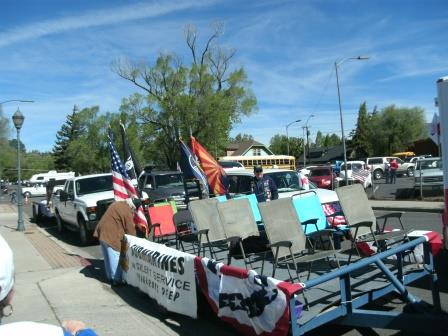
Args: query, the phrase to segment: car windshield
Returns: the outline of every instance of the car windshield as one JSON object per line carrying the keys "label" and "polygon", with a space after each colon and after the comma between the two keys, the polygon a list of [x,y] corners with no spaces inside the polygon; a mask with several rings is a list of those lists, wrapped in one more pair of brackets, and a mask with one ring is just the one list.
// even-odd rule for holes
{"label": "car windshield", "polygon": [[76,180],[76,192],[79,196],[89,194],[100,192],[108,191],[112,191],[113,189],[112,179],[112,175],[107,175],[103,176],[97,176],[89,178],[82,179]]}
{"label": "car windshield", "polygon": [[310,171],[310,176],[327,176],[331,175],[331,173],[329,169],[314,169]]}
{"label": "car windshield", "polygon": [[229,188],[229,192],[232,194],[247,194],[251,193],[252,187],[251,189],[251,185],[253,178],[252,176],[244,175],[234,175],[228,174]]}
{"label": "car windshield", "polygon": [[266,175],[271,177],[274,181],[277,187],[279,192],[284,192],[297,191],[301,190],[300,187],[299,182],[299,178],[297,173],[290,171],[286,171],[282,172],[274,172],[266,173]]}
{"label": "car windshield", "polygon": [[432,160],[426,160],[418,161],[418,167],[417,169],[427,170],[428,169],[442,169],[442,160],[440,159],[436,159]]}
{"label": "car windshield", "polygon": [[168,187],[179,186],[183,186],[183,182],[182,175],[180,174],[167,174],[165,175],[156,175],[155,178],[156,183],[157,187]]}

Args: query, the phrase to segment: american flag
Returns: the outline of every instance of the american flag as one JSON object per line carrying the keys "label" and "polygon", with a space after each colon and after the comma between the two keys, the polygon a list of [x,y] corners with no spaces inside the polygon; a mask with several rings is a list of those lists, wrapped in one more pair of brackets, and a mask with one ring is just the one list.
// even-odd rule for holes
{"label": "american flag", "polygon": [[353,169],[352,174],[352,178],[355,180],[361,181],[363,184],[365,181],[368,177],[370,173],[370,171],[365,169]]}
{"label": "american flag", "polygon": [[[120,201],[124,200],[128,198],[138,198],[137,192],[132,183],[127,173],[115,147],[112,140],[112,136],[109,132],[109,140],[108,142],[111,155],[112,175],[114,197],[116,201]],[[148,224],[141,205],[134,214],[134,222],[135,226],[139,228],[146,236],[149,232],[148,228]]]}
{"label": "american flag", "polygon": [[331,202],[333,203],[328,203],[322,204],[322,207],[325,214],[327,218],[328,223],[333,227],[337,227],[339,225],[347,224],[346,223],[345,217],[342,215],[338,215],[336,216],[333,214],[338,213],[342,213],[342,209],[339,202]]}

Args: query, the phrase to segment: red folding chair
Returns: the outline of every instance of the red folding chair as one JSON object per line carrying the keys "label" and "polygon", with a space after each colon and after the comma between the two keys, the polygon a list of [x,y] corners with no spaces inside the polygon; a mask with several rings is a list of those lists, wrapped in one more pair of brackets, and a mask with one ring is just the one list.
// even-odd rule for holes
{"label": "red folding chair", "polygon": [[[151,221],[151,226],[153,231],[154,241],[159,243],[170,240],[170,237],[174,237],[176,240],[176,229],[173,220],[173,209],[171,204],[164,205],[155,207],[153,206],[148,208],[149,217]],[[177,240],[176,243],[177,246]]]}

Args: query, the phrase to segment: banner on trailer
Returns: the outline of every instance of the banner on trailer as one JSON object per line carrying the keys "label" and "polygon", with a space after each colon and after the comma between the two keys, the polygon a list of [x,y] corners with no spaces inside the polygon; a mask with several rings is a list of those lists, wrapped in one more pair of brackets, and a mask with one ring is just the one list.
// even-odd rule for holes
{"label": "banner on trailer", "polygon": [[[289,302],[295,292],[301,291],[303,287],[299,284],[293,284],[281,281],[265,276],[259,275],[254,271],[226,265],[207,258],[196,257],[196,263],[197,275],[200,288],[215,313],[223,320],[233,325],[242,334],[252,336],[285,336],[289,333],[290,321],[290,307]],[[301,303],[295,300],[295,316],[299,318],[303,307]]]}
{"label": "banner on trailer", "polygon": [[129,284],[138,288],[147,294],[165,308],[170,311],[189,316],[193,318],[197,318],[197,301],[194,268],[194,262],[195,256],[143,239],[132,236],[126,235],[123,241],[120,262],[123,269],[124,280]]}

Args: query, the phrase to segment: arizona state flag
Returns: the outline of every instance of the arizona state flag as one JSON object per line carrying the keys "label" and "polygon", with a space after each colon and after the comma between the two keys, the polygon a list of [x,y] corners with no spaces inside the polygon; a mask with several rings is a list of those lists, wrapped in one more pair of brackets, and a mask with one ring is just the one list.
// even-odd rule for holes
{"label": "arizona state flag", "polygon": [[191,137],[191,149],[198,159],[203,170],[207,177],[208,182],[212,192],[216,195],[223,195],[228,193],[229,183],[227,176],[224,170],[218,163],[207,151],[194,137]]}

